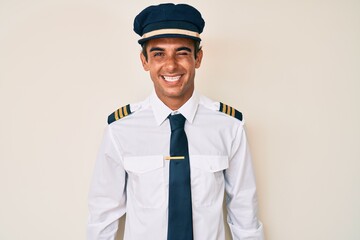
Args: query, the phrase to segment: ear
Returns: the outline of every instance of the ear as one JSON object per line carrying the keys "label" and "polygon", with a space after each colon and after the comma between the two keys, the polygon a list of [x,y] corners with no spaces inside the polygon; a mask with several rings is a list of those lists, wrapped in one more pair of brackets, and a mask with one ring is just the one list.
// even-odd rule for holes
{"label": "ear", "polygon": [[201,63],[203,55],[203,51],[201,48],[200,50],[197,54],[197,58],[195,60],[195,68],[199,68],[201,65]]}
{"label": "ear", "polygon": [[149,65],[143,53],[141,51],[140,56],[140,60],[141,58],[142,65],[145,71],[149,71]]}

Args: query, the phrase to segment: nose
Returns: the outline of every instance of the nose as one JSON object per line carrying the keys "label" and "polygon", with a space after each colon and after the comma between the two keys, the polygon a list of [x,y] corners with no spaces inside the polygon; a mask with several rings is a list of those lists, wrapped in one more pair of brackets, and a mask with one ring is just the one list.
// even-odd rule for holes
{"label": "nose", "polygon": [[176,69],[178,65],[177,60],[175,55],[170,55],[172,56],[168,56],[167,60],[166,58],[165,66],[167,71],[172,72]]}

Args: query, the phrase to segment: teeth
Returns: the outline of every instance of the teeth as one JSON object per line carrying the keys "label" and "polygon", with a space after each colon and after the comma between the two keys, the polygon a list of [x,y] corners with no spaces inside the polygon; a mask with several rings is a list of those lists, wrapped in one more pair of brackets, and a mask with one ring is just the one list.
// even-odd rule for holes
{"label": "teeth", "polygon": [[168,76],[163,76],[164,80],[171,82],[174,82],[179,80],[181,76],[176,76],[172,77]]}

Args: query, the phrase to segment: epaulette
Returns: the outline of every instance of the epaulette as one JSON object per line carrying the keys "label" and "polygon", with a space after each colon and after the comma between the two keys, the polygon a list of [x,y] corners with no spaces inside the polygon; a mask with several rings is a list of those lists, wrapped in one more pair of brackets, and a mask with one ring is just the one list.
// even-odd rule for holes
{"label": "epaulette", "polygon": [[241,121],[242,121],[243,118],[242,113],[237,110],[236,109],[221,102],[220,101],[220,106],[219,111],[236,118]]}
{"label": "epaulette", "polygon": [[130,109],[130,104],[127,105],[122,107],[117,110],[108,116],[108,124],[112,124],[111,123],[118,120],[131,114],[132,113]]}

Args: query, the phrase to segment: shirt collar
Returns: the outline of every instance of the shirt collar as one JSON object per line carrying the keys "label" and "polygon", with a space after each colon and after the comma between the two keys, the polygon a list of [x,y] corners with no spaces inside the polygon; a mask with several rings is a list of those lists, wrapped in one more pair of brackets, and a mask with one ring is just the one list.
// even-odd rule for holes
{"label": "shirt collar", "polygon": [[149,101],[150,99],[150,104],[153,110],[157,125],[161,125],[171,113],[176,112],[180,113],[191,123],[193,122],[197,109],[199,102],[199,96],[194,90],[194,92],[191,98],[182,106],[176,111],[172,110],[168,107],[159,99],[154,91],[151,95]]}

